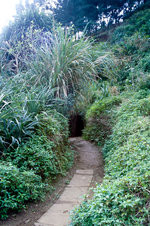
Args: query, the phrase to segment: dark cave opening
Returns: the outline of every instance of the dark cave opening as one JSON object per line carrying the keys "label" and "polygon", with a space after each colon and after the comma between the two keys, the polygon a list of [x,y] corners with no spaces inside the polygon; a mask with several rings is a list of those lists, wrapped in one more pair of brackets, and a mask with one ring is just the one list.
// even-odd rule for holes
{"label": "dark cave opening", "polygon": [[69,124],[70,132],[70,137],[78,137],[82,135],[82,131],[84,128],[84,120],[82,116],[78,114],[74,114],[70,116]]}

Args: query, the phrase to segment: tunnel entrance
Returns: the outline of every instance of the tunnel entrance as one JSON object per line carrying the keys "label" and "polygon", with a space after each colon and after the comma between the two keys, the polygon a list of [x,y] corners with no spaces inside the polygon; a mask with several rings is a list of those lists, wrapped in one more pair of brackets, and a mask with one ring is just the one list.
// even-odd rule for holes
{"label": "tunnel entrance", "polygon": [[75,115],[71,115],[70,118],[69,122],[70,132],[70,137],[77,137],[82,135],[82,131],[84,128],[84,120],[82,116],[78,114],[73,114]]}

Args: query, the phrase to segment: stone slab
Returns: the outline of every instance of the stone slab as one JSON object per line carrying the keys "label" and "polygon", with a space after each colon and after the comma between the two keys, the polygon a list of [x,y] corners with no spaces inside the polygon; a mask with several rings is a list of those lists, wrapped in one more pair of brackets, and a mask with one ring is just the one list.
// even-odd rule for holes
{"label": "stone slab", "polygon": [[69,204],[65,203],[67,204],[56,204],[51,207],[39,220],[38,223],[46,226],[47,225],[53,225],[58,226],[56,225],[60,226],[60,221],[61,223],[61,225],[67,225],[69,222],[69,215],[70,211],[74,208],[75,204]]}
{"label": "stone slab", "polygon": [[66,214],[71,211],[74,207],[75,205],[76,207],[77,203],[72,203],[74,202],[66,203],[68,202],[64,203],[60,202],[61,203],[57,203],[52,206],[42,217],[43,217],[50,214],[51,213],[56,213],[60,214],[58,213],[65,214]]}
{"label": "stone slab", "polygon": [[65,189],[64,191],[55,204],[39,219],[37,223],[35,223],[35,226],[66,226],[70,223],[70,219],[69,216],[70,212],[73,208],[81,203],[84,198],[84,195],[87,193],[93,177],[93,170],[77,170],[70,183]]}
{"label": "stone slab", "polygon": [[69,185],[68,186],[68,187],[72,186],[75,187],[73,186],[80,187],[84,186],[89,187],[92,180],[93,175],[81,175],[75,174],[72,179]]}
{"label": "stone slab", "polygon": [[76,170],[76,174],[87,175],[93,175],[93,170]]}
{"label": "stone slab", "polygon": [[63,215],[65,214],[60,214],[60,212],[58,216],[58,213],[52,213],[39,220],[37,224],[35,225],[38,226],[66,226],[70,223],[69,214],[70,213]]}
{"label": "stone slab", "polygon": [[35,226],[55,226],[51,224],[39,223],[34,223]]}
{"label": "stone slab", "polygon": [[62,195],[60,196],[59,201],[69,201],[78,203],[82,201],[83,200],[83,196],[87,193],[88,189],[88,187],[66,187]]}
{"label": "stone slab", "polygon": [[77,203],[63,203],[59,204],[55,204],[41,217],[35,225],[36,226],[65,226],[70,223],[69,215],[71,210],[76,206],[77,206]]}

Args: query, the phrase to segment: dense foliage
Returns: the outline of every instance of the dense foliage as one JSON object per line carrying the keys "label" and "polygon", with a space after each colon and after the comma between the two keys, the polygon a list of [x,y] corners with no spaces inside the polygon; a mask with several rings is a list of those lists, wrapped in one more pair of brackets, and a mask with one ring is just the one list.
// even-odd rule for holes
{"label": "dense foliage", "polygon": [[118,1],[120,0],[115,1],[91,0],[59,0],[57,3],[57,7],[52,9],[56,20],[62,23],[64,27],[65,26],[68,26],[73,23],[78,31],[80,31],[84,30],[85,26],[87,26],[87,30],[92,33],[96,31],[98,30],[96,29],[102,28],[109,25],[119,23],[124,17],[128,17],[131,14],[138,8],[142,5],[148,3],[145,1],[137,1],[133,0],[125,1],[127,0]]}
{"label": "dense foliage", "polygon": [[115,29],[115,30],[112,37],[112,42],[121,42],[127,38],[131,36],[135,33],[137,32],[143,35],[150,35],[149,31],[150,21],[150,9],[145,9],[147,10],[140,10],[140,11],[136,13],[136,18],[135,15],[131,17],[122,24],[124,25],[122,25]]}
{"label": "dense foliage", "polygon": [[125,86],[132,89],[141,89],[150,88],[149,77],[149,70],[150,48],[150,36],[149,32],[150,10],[147,9],[143,11],[142,10],[138,12],[116,29],[110,36],[109,42],[103,44],[103,49],[101,43],[96,45],[94,50],[95,52],[99,51],[101,52],[100,56],[96,59],[98,73],[100,78],[110,81],[110,85],[119,86],[118,89],[121,90],[125,88]]}
{"label": "dense foliage", "polygon": [[125,23],[114,31],[111,39],[111,43],[104,44],[102,49],[102,44],[96,44],[94,48],[96,51],[100,50],[102,54],[97,60],[97,68],[99,77],[103,79],[99,81],[97,87],[99,91],[90,86],[94,92],[89,91],[88,97],[91,103],[86,108],[87,102],[80,105],[81,109],[85,108],[86,127],[83,131],[83,137],[94,142],[102,147],[103,154],[105,162],[105,176],[102,184],[98,185],[94,190],[94,194],[91,200],[85,200],[79,207],[75,209],[72,215],[72,221],[71,225],[84,225],[88,226],[109,225],[149,225],[149,200],[150,188],[149,184],[150,180],[150,160],[149,156],[150,144],[150,87],[149,66],[150,53],[149,50],[149,9],[139,12],[133,16]]}
{"label": "dense foliage", "polygon": [[[25,207],[27,202],[43,198],[46,191],[51,190],[54,179],[59,175],[64,175],[73,162],[73,154],[68,142],[69,133],[67,117],[74,111],[85,116],[86,126],[83,132],[84,138],[95,142],[99,145],[104,144],[103,151],[106,165],[104,182],[95,189],[93,200],[85,201],[74,213],[72,217],[72,225],[137,225],[148,224],[149,168],[149,159],[148,154],[150,142],[149,138],[150,90],[150,52],[149,9],[139,11],[115,30],[108,43],[95,43],[84,35],[77,40],[75,36],[76,30],[68,26],[72,22],[77,25],[77,30],[82,29],[89,22],[89,31],[97,30],[97,21],[102,22],[102,14],[108,18],[110,24],[118,21],[123,17],[120,13],[123,9],[125,14],[134,11],[140,4],[147,3],[146,1],[127,1],[108,1],[91,1],[82,1],[81,6],[77,5],[77,1],[62,1],[57,4],[65,4],[65,10],[61,7],[54,10],[60,20],[66,27],[64,28],[52,21],[48,14],[43,11],[49,1],[38,0],[31,4],[26,0],[26,8],[22,8],[22,4],[18,6],[18,15],[15,20],[1,35],[0,50],[0,180],[0,219],[6,219],[10,212],[20,210]],[[89,12],[89,7],[94,9]],[[73,7],[76,2],[77,8]],[[70,15],[72,9],[74,14]]]}
{"label": "dense foliage", "polygon": [[[2,186],[0,194],[1,205],[0,206],[0,214],[2,219],[5,219],[10,211],[14,211],[19,210],[24,207],[27,201],[32,200],[36,200],[44,197],[45,192],[50,189],[51,189],[53,180],[59,175],[64,175],[71,166],[73,161],[73,154],[67,141],[68,137],[68,129],[67,119],[59,113],[52,111],[52,112],[41,114],[39,116],[38,126],[36,130],[32,130],[30,134],[25,134],[28,138],[27,140],[21,141],[19,145],[12,147],[12,142],[9,147],[5,147],[2,153],[0,163],[2,168],[0,172],[0,185]],[[16,135],[15,130],[12,130],[13,136]],[[25,125],[21,125],[24,133]],[[7,123],[10,124],[9,119]],[[22,138],[22,134],[20,134],[21,139]]]}
{"label": "dense foliage", "polygon": [[[150,128],[149,124],[150,104],[150,96],[143,98],[137,99],[139,93],[135,93],[133,99],[129,96],[122,96],[123,102],[119,108],[115,108],[115,111],[109,112],[109,116],[113,117],[114,124],[113,126],[112,133],[104,146],[103,151],[105,159],[105,177],[103,183],[94,190],[94,196],[92,200],[84,202],[75,212],[72,218],[72,225],[124,225],[143,225],[144,223],[148,224],[149,208],[149,182],[150,176],[149,172],[150,164],[149,154],[150,144]],[[105,127],[97,123],[97,119],[101,120],[102,110],[94,121],[92,127],[88,124],[85,130],[86,137],[91,140],[93,139],[96,143],[101,144],[103,130]],[[97,108],[94,106],[101,108],[101,102],[95,104],[91,107],[90,111],[97,115]],[[105,98],[103,102],[108,101]],[[132,97],[133,93],[130,93]]]}
{"label": "dense foliage", "polygon": [[10,212],[19,210],[24,207],[28,201],[35,200],[43,198],[47,190],[51,189],[54,180],[59,175],[64,175],[71,166],[73,162],[73,153],[68,142],[69,133],[67,116],[69,115],[68,110],[73,101],[71,98],[75,96],[77,91],[80,92],[80,82],[82,83],[95,77],[95,65],[90,54],[92,46],[91,42],[83,36],[80,40],[76,41],[74,37],[73,27],[65,31],[62,27],[55,25],[51,26],[51,30],[48,29],[49,23],[48,16],[36,8],[32,11],[29,6],[29,10],[23,10],[9,27],[5,30],[1,36],[0,63],[1,72],[0,79],[0,87],[1,91],[0,98],[0,176],[0,219],[6,219]]}
{"label": "dense foliage", "polygon": [[87,112],[86,115],[86,126],[84,130],[83,131],[83,138],[88,140],[93,141],[101,145],[103,144],[107,136],[110,134],[111,130],[109,123],[108,111],[115,105],[119,105],[120,101],[121,103],[121,98],[114,96],[115,97],[110,97],[106,99],[106,98],[102,100],[98,101],[95,102]]}
{"label": "dense foliage", "polygon": [[27,201],[32,200],[32,201],[37,200],[43,198],[43,195],[48,188],[48,184],[43,183],[40,176],[36,175],[33,171],[22,171],[10,162],[2,161],[0,161],[0,213],[1,219],[6,219],[8,216],[9,211],[12,210],[17,211],[22,209],[25,205]]}
{"label": "dense foliage", "polygon": [[65,30],[51,21],[47,14],[32,5],[26,6],[27,10],[20,8],[20,13],[10,25],[1,35],[0,62],[1,75],[0,76],[0,88],[1,88],[0,101],[0,164],[4,166],[0,172],[0,183],[1,187],[0,196],[0,218],[3,219],[7,218],[10,212],[19,210],[25,206],[28,201],[35,200],[43,197],[48,189],[51,189],[54,180],[59,175],[64,175],[71,166],[73,162],[73,152],[70,147],[68,141],[69,134],[68,123],[69,108],[73,103],[73,99],[80,90],[80,83],[84,84],[85,82],[95,77],[95,64],[91,56],[92,42],[83,36],[80,40],[76,41],[74,37],[74,31],[72,27]]}

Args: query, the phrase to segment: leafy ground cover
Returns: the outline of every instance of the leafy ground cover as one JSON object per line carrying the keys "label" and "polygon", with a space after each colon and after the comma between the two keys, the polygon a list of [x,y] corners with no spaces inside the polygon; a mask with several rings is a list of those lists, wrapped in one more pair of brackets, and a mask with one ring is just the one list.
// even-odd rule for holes
{"label": "leafy ground cover", "polygon": [[71,166],[73,162],[73,153],[68,143],[68,129],[67,119],[59,113],[54,111],[46,115],[46,119],[40,115],[42,129],[39,128],[35,134],[29,137],[27,141],[22,143],[16,148],[5,149],[1,157],[0,164],[1,169],[0,172],[0,214],[2,219],[7,218],[10,211],[18,211],[25,207],[27,201],[34,201],[39,199],[43,199],[46,192],[52,189],[52,185],[55,178],[59,175],[64,175]]}
{"label": "leafy ground cover", "polygon": [[111,225],[124,226],[131,225],[149,225],[150,219],[149,215],[150,209],[149,201],[150,189],[149,183],[150,181],[150,159],[149,155],[150,145],[150,110],[149,61],[150,57],[149,46],[149,8],[138,12],[116,29],[112,35],[110,42],[102,44],[97,43],[94,48],[97,52],[99,49],[102,55],[96,59],[98,75],[101,79],[98,83],[97,90],[93,88],[89,92],[88,97],[91,103],[87,105],[86,101],[78,105],[80,109],[85,109],[84,112],[86,123],[85,129],[83,131],[83,137],[96,143],[101,146],[105,162],[105,176],[102,184],[98,185],[94,190],[94,194],[92,200],[86,200],[77,208],[72,212],[72,221],[71,225],[77,226],[82,225],[86,226]]}
{"label": "leafy ground cover", "polygon": [[106,137],[111,133],[111,129],[109,121],[110,119],[108,115],[108,111],[115,105],[119,105],[121,101],[121,98],[117,96],[111,96],[107,98],[105,98],[103,99],[95,102],[88,110],[85,117],[86,117],[86,126],[84,130],[83,131],[83,135],[84,139],[96,142],[99,146],[100,145],[104,144]]}
{"label": "leafy ground cover", "polygon": [[[136,97],[131,97],[125,101],[122,95],[123,102],[120,107],[110,112],[113,118],[113,123],[112,134],[110,135],[103,148],[103,152],[105,159],[105,175],[103,183],[94,190],[94,196],[92,200],[86,201],[77,209],[76,209],[72,218],[72,225],[141,225],[148,224],[149,220],[149,195],[150,191],[149,187],[150,171],[150,160],[149,156],[150,144],[150,133],[149,116],[150,96],[140,99],[136,99]],[[89,134],[94,133],[96,128],[98,134],[95,140],[98,144],[101,142],[101,136],[99,137],[101,133],[101,127],[95,122],[95,127],[89,128],[88,127],[85,130],[89,129]],[[91,109],[93,109],[92,105]]]}
{"label": "leafy ground cover", "polygon": [[2,161],[0,161],[0,179],[1,177],[0,184],[0,213],[1,219],[5,219],[10,211],[11,210],[18,211],[25,207],[26,201],[32,200],[33,201],[38,200],[44,197],[44,192],[49,190],[48,184],[43,183],[41,177],[35,174],[33,170],[27,171],[19,171],[21,170],[10,162]]}

